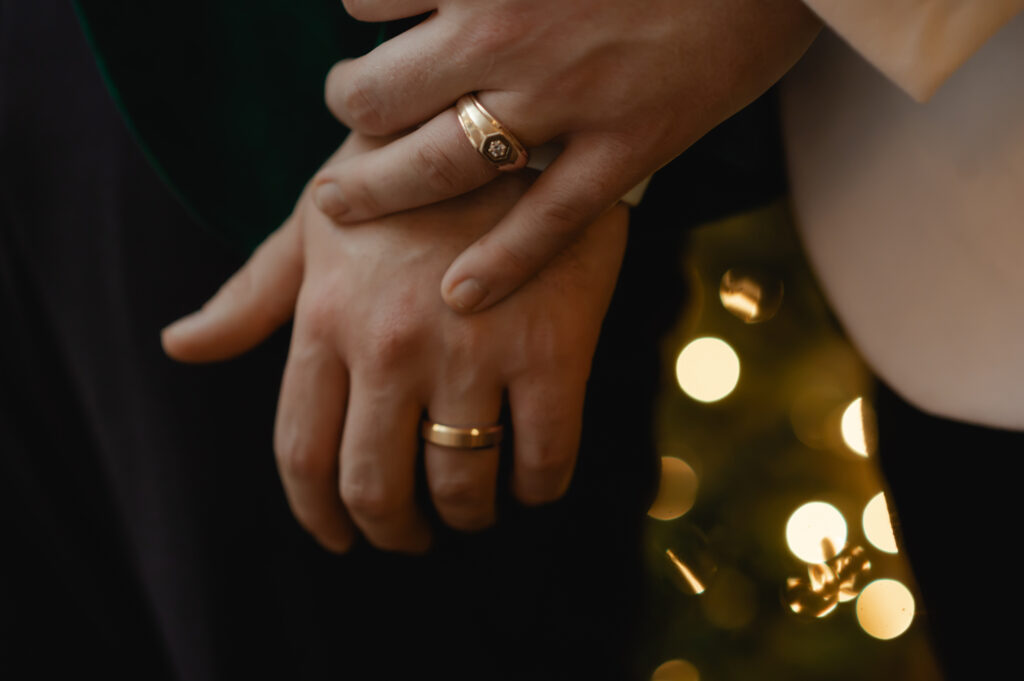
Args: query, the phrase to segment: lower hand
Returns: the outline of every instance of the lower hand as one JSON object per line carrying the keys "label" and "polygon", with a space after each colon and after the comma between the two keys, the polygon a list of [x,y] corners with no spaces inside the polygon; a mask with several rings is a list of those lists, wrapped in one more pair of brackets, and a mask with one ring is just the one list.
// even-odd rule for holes
{"label": "lower hand", "polygon": [[[625,245],[627,213],[621,205],[604,214],[515,297],[478,315],[455,314],[438,295],[437,283],[459,251],[488,232],[528,189],[530,177],[518,173],[454,199],[363,224],[338,227],[315,207],[307,189],[290,218],[261,245],[246,264],[198,311],[163,330],[162,341],[168,355],[183,362],[219,361],[248,351],[294,315],[293,331],[278,404],[274,447],[285,491],[296,518],[327,549],[340,552],[351,546],[358,528],[373,545],[390,551],[421,552],[429,546],[431,530],[413,496],[416,460],[422,450],[432,500],[441,518],[452,527],[472,531],[494,523],[498,449],[459,450],[419,443],[421,414],[446,425],[461,426],[497,423],[504,398],[508,400],[515,437],[512,491],[525,504],[543,503],[561,497],[570,482],[579,440],[584,390],[601,323],[611,297]],[[354,133],[331,162],[354,162],[380,144]]]}

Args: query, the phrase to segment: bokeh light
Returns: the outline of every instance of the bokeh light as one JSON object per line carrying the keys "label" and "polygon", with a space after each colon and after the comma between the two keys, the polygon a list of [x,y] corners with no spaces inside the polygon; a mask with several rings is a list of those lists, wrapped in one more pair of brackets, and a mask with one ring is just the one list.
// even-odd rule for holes
{"label": "bokeh light", "polygon": [[723,276],[720,283],[719,297],[723,307],[738,318],[747,323],[759,323],[771,319],[780,309],[783,297],[783,283],[779,278],[768,273],[748,268],[734,268],[727,271]]}
{"label": "bokeh light", "polygon": [[829,566],[825,564],[809,564],[807,577],[801,578],[792,577],[787,580],[784,593],[784,601],[791,611],[799,615],[807,616],[815,618],[823,618],[835,610],[839,603],[839,587],[838,578]]}
{"label": "bokeh light", "polygon": [[867,435],[865,405],[862,397],[858,397],[849,404],[844,411],[841,418],[841,429],[843,440],[847,447],[856,454],[865,457],[869,456],[869,439]]}
{"label": "bokeh light", "polygon": [[666,549],[666,555],[670,562],[673,568],[673,575],[677,584],[686,592],[693,595],[698,595],[705,592],[706,586],[704,582],[694,569],[681,560],[671,549]]}
{"label": "bokeh light", "polygon": [[912,622],[915,612],[915,604],[912,594],[906,586],[894,579],[880,579],[871,583],[864,588],[857,600],[856,611],[858,622],[865,632],[875,638],[886,640],[898,637],[908,629]]}
{"label": "bokeh light", "polygon": [[838,580],[839,596],[839,602],[848,602],[857,597],[864,585],[871,578],[872,565],[864,549],[859,546],[855,546],[848,550],[831,561],[831,567]]}
{"label": "bokeh light", "polygon": [[698,484],[698,480],[695,472],[691,466],[679,458],[664,455],[661,459],[661,473],[657,495],[648,512],[649,516],[659,520],[672,520],[680,517],[690,510],[695,503]]}
{"label": "bokeh light", "polygon": [[657,668],[652,675],[651,681],[699,681],[700,676],[696,667],[691,663],[685,660],[675,659],[664,663]]}
{"label": "bokeh light", "polygon": [[723,340],[715,337],[702,337],[692,341],[679,353],[676,363],[676,375],[678,383],[682,390],[693,399],[703,402],[714,402],[722,399],[731,393],[737,385],[740,372],[740,364],[738,356],[731,346]]}
{"label": "bokeh light", "polygon": [[884,492],[880,492],[867,503],[863,512],[862,521],[864,533],[869,542],[878,549],[884,552],[892,554],[899,553]]}
{"label": "bokeh light", "polygon": [[837,555],[845,546],[847,538],[847,524],[841,512],[832,505],[822,501],[815,501],[804,504],[792,513],[786,525],[786,535],[788,547],[799,559],[809,563],[822,563]]}

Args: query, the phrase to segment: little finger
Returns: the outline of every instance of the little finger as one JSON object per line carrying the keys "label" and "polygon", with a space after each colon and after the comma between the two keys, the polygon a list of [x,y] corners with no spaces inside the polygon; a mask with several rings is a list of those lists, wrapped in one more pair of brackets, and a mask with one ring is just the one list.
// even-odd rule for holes
{"label": "little finger", "polygon": [[553,501],[563,496],[570,484],[577,456],[581,431],[585,380],[578,380],[569,372],[538,372],[525,374],[513,380],[509,386],[509,399],[515,438],[515,448],[512,485],[515,496],[525,504],[536,505]]}

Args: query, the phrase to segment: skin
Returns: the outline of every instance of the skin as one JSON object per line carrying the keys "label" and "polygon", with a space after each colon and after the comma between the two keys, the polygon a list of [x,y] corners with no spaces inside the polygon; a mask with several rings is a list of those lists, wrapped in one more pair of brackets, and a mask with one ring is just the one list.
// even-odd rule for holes
{"label": "skin", "polygon": [[[514,493],[525,503],[543,503],[561,496],[570,482],[578,444],[585,380],[624,249],[627,215],[617,198],[775,82],[802,54],[821,26],[798,0],[566,0],[347,0],[344,5],[357,19],[384,21],[431,12],[430,18],[359,59],[337,64],[328,77],[325,99],[334,114],[356,132],[311,182],[292,215],[200,311],[163,330],[166,353],[184,362],[217,361],[248,351],[294,314],[295,324],[278,408],[274,446],[286,494],[298,521],[331,551],[346,551],[359,531],[382,549],[417,552],[428,547],[431,534],[413,494],[420,414],[454,426],[493,423],[507,398],[515,432]],[[497,450],[465,452],[428,445],[422,447],[433,502],[446,524],[471,531],[493,523]],[[466,92],[471,92],[529,147],[554,140],[563,151],[538,179],[526,171],[502,177],[470,147],[450,106]]]}
{"label": "skin", "polygon": [[328,164],[314,180],[314,201],[339,224],[360,221],[455,196],[493,180],[499,173],[467,143],[451,105],[469,91],[528,147],[555,141],[564,151],[487,235],[466,248],[444,273],[440,288],[447,303],[462,313],[488,308],[524,284],[634,185],[679,154],[713,127],[760,95],[797,61],[820,30],[820,21],[797,0],[348,0],[345,6],[356,19],[381,22],[431,12],[429,18],[360,58],[338,63],[327,77],[326,98],[331,111],[350,128],[369,134],[386,135],[415,128],[411,133],[367,156]]}
{"label": "skin", "polygon": [[[374,545],[385,550],[420,552],[428,549],[432,533],[413,494],[416,457],[423,455],[432,500],[445,523],[468,532],[494,523],[498,449],[466,451],[422,444],[417,433],[422,413],[450,426],[496,423],[504,399],[509,403],[515,437],[512,491],[525,504],[540,504],[561,497],[571,480],[579,439],[584,390],[600,326],[611,297],[625,245],[628,216],[622,205],[604,213],[515,297],[478,315],[459,315],[446,306],[434,286],[459,252],[488,232],[530,188],[531,173],[503,177],[478,190],[427,207],[339,228],[315,206],[307,189],[291,217],[256,250],[250,259],[201,309],[164,329],[161,340],[168,355],[182,362],[215,362],[247,352],[294,315],[294,326],[278,404],[274,448],[286,495],[297,519],[327,550],[345,552],[360,532]],[[371,153],[383,143],[354,133],[329,163],[339,163]]]}

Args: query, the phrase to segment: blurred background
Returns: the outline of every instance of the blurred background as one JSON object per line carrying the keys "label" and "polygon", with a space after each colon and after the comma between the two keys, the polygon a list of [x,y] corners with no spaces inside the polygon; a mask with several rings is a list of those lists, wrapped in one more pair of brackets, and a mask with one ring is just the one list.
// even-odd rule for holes
{"label": "blurred background", "polygon": [[663,385],[658,402],[657,439],[662,475],[657,497],[649,511],[645,536],[648,585],[645,642],[637,677],[663,681],[940,679],[920,609],[921,601],[891,520],[877,460],[872,375],[831,315],[802,254],[785,200],[769,206],[694,230],[679,272],[690,282],[694,297],[662,344]]}

